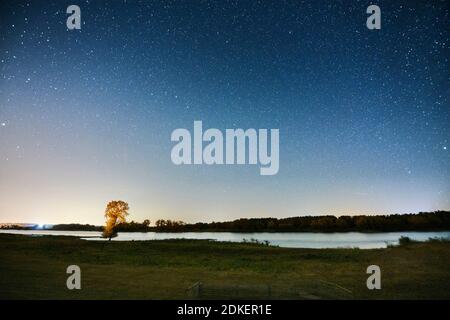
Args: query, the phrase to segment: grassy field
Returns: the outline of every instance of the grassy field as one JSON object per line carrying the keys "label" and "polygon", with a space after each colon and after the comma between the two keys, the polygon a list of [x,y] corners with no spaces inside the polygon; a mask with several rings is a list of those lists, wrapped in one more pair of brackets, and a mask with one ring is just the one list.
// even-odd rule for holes
{"label": "grassy field", "polygon": [[[80,240],[76,238],[47,236],[35,237],[0,234],[0,299],[182,299],[195,297],[195,289],[187,290],[196,283],[202,283],[200,298],[217,298],[352,299],[450,299],[450,242],[415,243],[405,246],[371,250],[347,249],[292,249],[264,246],[255,244],[217,243],[200,240],[176,240],[132,242],[101,242]],[[368,290],[366,286],[366,267],[373,264],[380,265],[382,274],[382,290]],[[66,286],[66,267],[74,264],[80,266],[82,273],[82,290],[68,290]]]}

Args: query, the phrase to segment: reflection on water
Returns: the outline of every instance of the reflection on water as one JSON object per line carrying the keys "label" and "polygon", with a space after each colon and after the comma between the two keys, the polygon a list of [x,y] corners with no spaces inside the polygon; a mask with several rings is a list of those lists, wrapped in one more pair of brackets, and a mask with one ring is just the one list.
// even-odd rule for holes
{"label": "reflection on water", "polygon": [[[398,244],[398,240],[402,235],[418,241],[424,241],[430,238],[446,238],[450,239],[450,231],[443,232],[396,232],[374,233],[349,232],[345,233],[309,233],[305,232],[287,233],[244,233],[222,232],[194,232],[172,233],[160,233],[150,232],[146,233],[128,232],[122,232],[112,241],[138,241],[153,240],[176,239],[207,239],[221,241],[242,242],[245,240],[255,239],[259,241],[269,241],[271,245],[276,245],[281,247],[302,248],[330,248],[355,247],[363,249],[384,248],[390,244]],[[105,239],[100,238],[102,232],[90,231],[62,231],[40,230],[0,230],[0,233],[20,234],[29,235],[48,235],[73,236],[88,240],[95,240],[104,241]]]}

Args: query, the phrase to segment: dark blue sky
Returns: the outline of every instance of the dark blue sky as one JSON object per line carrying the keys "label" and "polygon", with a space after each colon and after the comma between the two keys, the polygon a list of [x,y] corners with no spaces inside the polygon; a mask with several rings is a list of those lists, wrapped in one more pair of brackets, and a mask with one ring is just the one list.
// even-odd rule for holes
{"label": "dark blue sky", "polygon": [[[101,222],[103,208],[108,200],[119,198],[130,203],[132,218],[137,220],[163,218],[197,221],[226,220],[242,217],[271,216],[278,217],[311,214],[357,214],[411,212],[423,210],[450,209],[449,6],[446,1],[376,1],[381,10],[382,30],[366,29],[366,8],[373,3],[366,1],[130,1],[13,1],[1,4],[0,37],[0,220],[6,222]],[[280,128],[280,172],[274,176],[260,176],[255,166],[174,166],[170,160],[170,133],[177,128],[192,129],[194,120],[202,120],[204,128]],[[69,31],[66,26],[66,9],[72,3],[81,7],[82,29]]]}

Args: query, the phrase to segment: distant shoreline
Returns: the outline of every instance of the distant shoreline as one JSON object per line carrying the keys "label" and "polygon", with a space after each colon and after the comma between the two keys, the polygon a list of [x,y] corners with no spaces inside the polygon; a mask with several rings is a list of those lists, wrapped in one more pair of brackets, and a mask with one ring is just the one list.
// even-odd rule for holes
{"label": "distant shoreline", "polygon": [[[381,232],[397,232],[414,231],[421,232],[450,231],[450,211],[435,211],[433,212],[422,212],[411,214],[378,215],[368,216],[364,215],[354,216],[307,216],[283,218],[244,218],[232,221],[188,224],[181,221],[164,220],[160,219],[155,222],[156,226],[150,226],[148,221],[141,223],[133,221],[119,224],[115,227],[116,232],[219,232],[252,233],[260,232],[273,233],[303,232],[320,233],[333,233],[356,232],[372,233]],[[40,225],[24,224],[0,224],[0,229],[21,230],[42,230],[65,231],[103,231],[103,227],[94,225],[73,223],[73,224]]]}
{"label": "distant shoreline", "polygon": [[[199,230],[179,231],[181,230],[173,231],[165,231],[157,230],[155,227],[154,230],[140,231],[118,231],[118,233],[235,233],[239,234],[266,233],[316,233],[318,234],[323,233],[328,234],[361,233],[365,233],[369,234],[378,233],[403,232],[450,232],[450,228],[434,229],[410,229],[388,230],[351,230],[329,231],[305,230],[299,231],[291,230],[293,231],[285,230],[270,230],[253,231],[231,230]],[[101,230],[88,230],[66,229],[46,229],[4,228],[0,228],[0,231],[4,230],[31,231],[63,231],[86,232],[101,232]]]}

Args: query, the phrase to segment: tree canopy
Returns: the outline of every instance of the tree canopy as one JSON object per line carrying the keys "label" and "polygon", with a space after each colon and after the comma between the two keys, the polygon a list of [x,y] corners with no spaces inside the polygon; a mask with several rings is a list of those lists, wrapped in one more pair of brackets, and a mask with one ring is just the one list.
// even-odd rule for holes
{"label": "tree canopy", "polygon": [[119,224],[126,222],[126,216],[128,216],[129,204],[123,201],[119,200],[117,201],[110,201],[107,205],[105,212],[106,223],[103,232],[103,237],[111,239],[117,232],[114,228]]}

